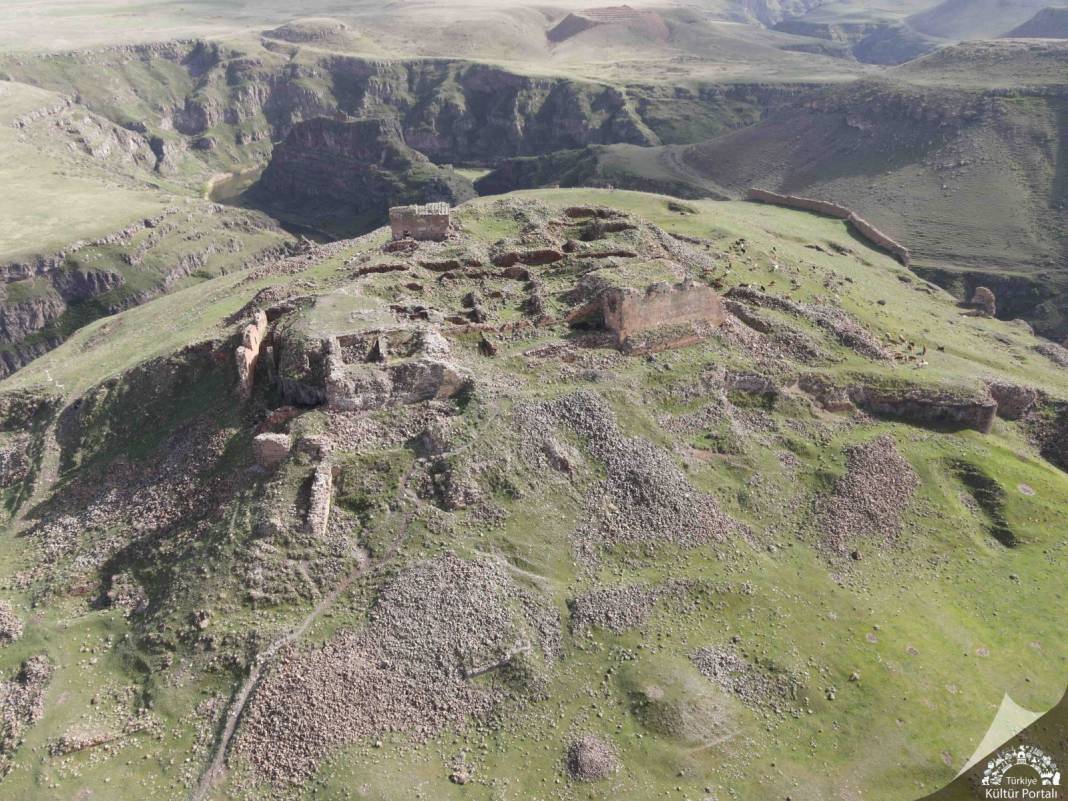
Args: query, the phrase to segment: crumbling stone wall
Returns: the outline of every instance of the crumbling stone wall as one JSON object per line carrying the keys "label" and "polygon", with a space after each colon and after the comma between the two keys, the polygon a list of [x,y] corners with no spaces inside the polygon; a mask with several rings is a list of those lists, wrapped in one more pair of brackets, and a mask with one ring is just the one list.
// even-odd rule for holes
{"label": "crumbling stone wall", "polygon": [[447,237],[450,221],[450,210],[447,203],[433,203],[425,205],[399,206],[390,208],[390,222],[393,240],[412,239],[423,241],[442,241]]}
{"label": "crumbling stone wall", "polygon": [[750,188],[745,196],[747,200],[817,213],[846,221],[857,234],[870,243],[892,255],[905,266],[909,265],[911,257],[910,251],[848,208],[839,204],[821,200],[791,195],[785,195],[754,188]]}
{"label": "crumbling stone wall", "polygon": [[896,418],[913,424],[941,426],[975,430],[985,434],[991,431],[998,409],[998,403],[990,397],[960,398],[927,390],[915,389],[886,389],[873,387],[858,386],[849,388],[848,396],[856,406],[874,415]]}
{"label": "crumbling stone wall", "polygon": [[332,500],[333,482],[333,468],[329,458],[325,458],[316,468],[312,481],[308,509],[305,522],[306,532],[321,538],[326,534],[328,525]]}
{"label": "crumbling stone wall", "polygon": [[234,351],[238,374],[238,395],[246,399],[251,396],[254,385],[255,372],[268,324],[267,316],[262,310],[258,310],[255,314],[252,322],[244,328],[242,335],[242,344]]}
{"label": "crumbling stone wall", "polygon": [[698,323],[706,323],[718,328],[725,320],[725,311],[722,300],[716,292],[707,286],[687,281],[673,285],[662,283],[654,284],[643,290],[631,288],[613,288],[606,290],[602,297],[602,304],[605,327],[615,335],[621,346],[636,334],[665,326]]}
{"label": "crumbling stone wall", "polygon": [[1021,386],[996,380],[988,385],[991,396],[997,404],[997,415],[1007,420],[1019,420],[1034,408],[1041,397],[1039,391],[1035,388]]}

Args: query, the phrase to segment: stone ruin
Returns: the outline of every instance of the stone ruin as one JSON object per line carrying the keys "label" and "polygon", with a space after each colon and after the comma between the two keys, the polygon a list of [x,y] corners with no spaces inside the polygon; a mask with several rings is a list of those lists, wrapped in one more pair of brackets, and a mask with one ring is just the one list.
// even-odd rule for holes
{"label": "stone ruin", "polygon": [[599,317],[604,329],[613,335],[619,348],[628,353],[646,353],[691,344],[702,339],[708,330],[720,327],[726,320],[725,306],[719,295],[709,286],[687,280],[677,284],[655,283],[643,289],[627,287],[612,287],[604,290],[594,302],[577,310],[568,319],[573,325],[593,321]]}
{"label": "stone ruin", "polygon": [[911,253],[908,249],[878,229],[850,209],[837,203],[810,198],[791,195],[785,195],[751,187],[746,194],[746,200],[815,213],[845,221],[855,233],[870,244],[890,254],[906,267],[910,265]]}
{"label": "stone ruin", "polygon": [[449,361],[450,349],[448,341],[433,327],[402,327],[381,330],[368,330],[329,339],[326,343],[325,401],[328,408],[344,411],[364,411],[399,405],[451,398],[465,391],[471,384],[470,376]]}
{"label": "stone ruin", "polygon": [[720,296],[708,286],[688,281],[677,284],[657,283],[649,286],[644,290],[629,288],[612,288],[603,294],[603,307],[605,328],[615,334],[619,343],[624,344],[635,335],[664,326],[707,322],[718,328],[725,320],[725,312]]}
{"label": "stone ruin", "polygon": [[442,241],[447,238],[450,222],[450,208],[447,203],[439,202],[423,205],[416,205],[392,207],[389,214],[393,240],[413,239],[419,241]]}
{"label": "stone ruin", "polygon": [[993,291],[987,287],[983,286],[977,286],[968,304],[982,315],[990,317],[996,317],[997,311],[997,306],[996,297]]}
{"label": "stone ruin", "polygon": [[238,391],[239,396],[245,399],[251,397],[254,387],[255,373],[268,324],[267,315],[261,310],[257,310],[253,317],[253,322],[245,326],[242,332],[242,344],[235,350],[235,359],[239,378]]}

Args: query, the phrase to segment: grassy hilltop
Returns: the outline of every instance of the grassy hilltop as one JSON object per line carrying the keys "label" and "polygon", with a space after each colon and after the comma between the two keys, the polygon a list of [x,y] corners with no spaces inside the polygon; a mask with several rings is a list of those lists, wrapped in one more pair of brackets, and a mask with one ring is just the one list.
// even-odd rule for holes
{"label": "grassy hilltop", "polygon": [[[0,672],[10,677],[25,658],[43,653],[54,667],[39,723],[26,724],[3,790],[21,798],[69,797],[85,791],[121,799],[230,798],[716,798],[836,797],[843,787],[863,787],[869,799],[915,798],[948,782],[968,757],[1006,692],[1029,709],[1048,709],[1064,692],[1063,530],[1068,494],[1063,441],[1068,358],[1021,326],[976,316],[830,219],[741,202],[682,201],[624,191],[544,190],[470,202],[457,211],[458,238],[410,252],[383,252],[383,231],[184,288],[91,325],[4,382],[1,408],[38,408],[23,448],[30,467],[8,490],[0,594],[26,624],[21,640],[0,648]],[[273,417],[284,389],[261,362],[252,399],[237,400],[231,354],[252,307],[269,308],[277,377],[316,386],[320,340],[340,336],[347,358],[364,353],[358,332],[384,329],[390,352],[409,347],[406,331],[441,329],[450,368],[471,382],[456,396],[354,413],[319,407]],[[598,287],[687,278],[717,287],[731,302],[725,326],[649,356],[622,354],[593,326],[564,322]],[[828,387],[855,387],[948,404],[984,403],[989,382],[1034,388],[1033,407],[1018,420],[998,419],[989,433],[832,405]],[[325,442],[334,474],[330,525],[313,536],[301,521]],[[250,671],[260,671],[226,753],[228,769],[215,785],[202,785],[236,692]],[[304,439],[276,469],[256,468],[251,439],[257,427]],[[572,239],[556,260],[506,273],[507,253],[546,254]],[[575,780],[574,744],[591,735],[599,745],[579,766],[607,779]],[[269,646],[304,620],[308,627],[277,653]],[[463,673],[503,657],[505,665],[466,679]],[[380,369],[413,363],[401,353]]]}
{"label": "grassy hilltop", "polygon": [[[975,749],[1005,695],[1039,713],[1064,695],[1068,484],[1067,43],[1053,38],[1064,2],[930,0],[650,0],[633,7],[490,0],[136,3],[39,0],[0,9],[0,478],[0,797],[47,801],[539,800],[616,799],[902,801],[948,785]],[[739,200],[751,186],[843,203],[912,251],[905,267],[838,220]],[[389,205],[431,200],[458,204],[445,242],[392,242],[385,224]]]}

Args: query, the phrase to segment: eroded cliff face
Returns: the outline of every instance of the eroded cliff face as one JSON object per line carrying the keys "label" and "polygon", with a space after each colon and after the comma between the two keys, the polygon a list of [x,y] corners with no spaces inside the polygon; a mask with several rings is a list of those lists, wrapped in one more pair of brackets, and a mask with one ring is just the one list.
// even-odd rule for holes
{"label": "eroded cliff face", "polygon": [[348,120],[317,118],[296,125],[282,144],[275,148],[271,161],[251,195],[279,216],[316,226],[326,226],[341,232],[355,232],[381,223],[390,206],[422,202],[444,202],[454,205],[473,198],[475,193],[470,181],[452,170],[436,166],[426,157],[405,144],[398,123],[391,119]]}
{"label": "eroded cliff face", "polygon": [[207,277],[236,269],[278,252],[287,238],[265,215],[201,202],[189,210],[175,207],[94,240],[77,241],[56,252],[0,263],[0,379],[60,344],[83,324],[147,301],[171,289],[179,282],[197,273]]}
{"label": "eroded cliff face", "polygon": [[[603,84],[559,78],[521,76],[495,66],[448,60],[380,61],[347,56],[295,54],[274,42],[251,52],[200,42],[153,48],[130,48],[67,55],[50,63],[35,59],[2,65],[14,79],[67,92],[76,89],[79,102],[98,113],[115,118],[129,111],[145,133],[173,146],[174,133],[186,138],[188,146],[230,161],[249,161],[240,151],[252,145],[269,150],[270,142],[283,140],[296,123],[339,111],[354,117],[391,117],[396,120],[407,143],[436,161],[489,161],[510,156],[535,154],[599,143],[659,144],[659,137],[647,126],[624,91]],[[118,81],[128,95],[117,109],[114,96],[98,89],[101,84]],[[149,73],[149,80],[138,82],[128,80],[131,73]]]}

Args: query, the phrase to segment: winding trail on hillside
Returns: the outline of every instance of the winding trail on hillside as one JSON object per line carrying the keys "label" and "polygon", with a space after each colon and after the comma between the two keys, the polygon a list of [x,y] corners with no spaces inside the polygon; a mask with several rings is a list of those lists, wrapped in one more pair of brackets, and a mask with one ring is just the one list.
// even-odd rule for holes
{"label": "winding trail on hillside", "polygon": [[[415,511],[414,505],[404,516],[398,531],[385,555],[373,564],[364,553],[357,559],[357,564],[343,580],[317,604],[301,622],[258,654],[251,670],[235,696],[228,711],[224,727],[218,738],[213,756],[191,797],[191,801],[206,801],[215,784],[224,775],[226,758],[239,723],[250,698],[266,669],[281,649],[299,640],[322,615],[331,608],[340,596],[357,580],[375,568],[393,560],[403,542]],[[414,463],[402,477],[395,495],[395,508],[399,508],[416,464]],[[387,526],[394,513],[392,511],[387,521]]]}

